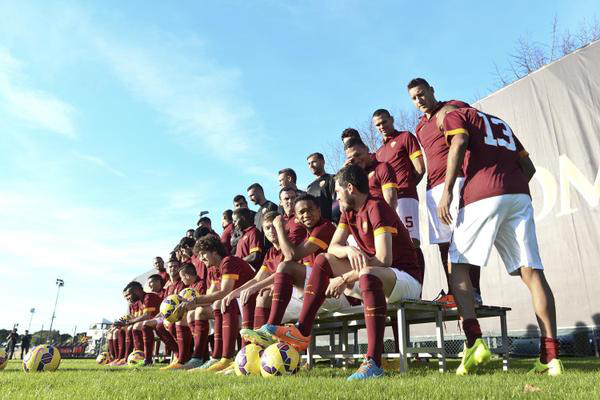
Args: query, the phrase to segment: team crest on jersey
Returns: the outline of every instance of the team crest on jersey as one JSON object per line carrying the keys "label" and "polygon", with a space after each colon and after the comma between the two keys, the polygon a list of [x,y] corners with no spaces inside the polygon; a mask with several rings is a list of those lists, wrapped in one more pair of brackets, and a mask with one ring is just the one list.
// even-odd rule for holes
{"label": "team crest on jersey", "polygon": [[267,208],[263,208],[262,213],[265,214],[269,211],[268,210]]}
{"label": "team crest on jersey", "polygon": [[375,175],[375,171],[371,171],[368,175],[369,180],[370,179]]}
{"label": "team crest on jersey", "polygon": [[367,233],[368,231],[368,223],[367,221],[363,221],[362,224],[362,229],[364,233]]}
{"label": "team crest on jersey", "polygon": [[320,181],[319,185],[322,187],[325,186],[326,182],[327,181],[322,180],[324,181]]}
{"label": "team crest on jersey", "polygon": [[392,141],[391,144],[392,149],[394,146],[395,148],[396,142],[396,141]]}

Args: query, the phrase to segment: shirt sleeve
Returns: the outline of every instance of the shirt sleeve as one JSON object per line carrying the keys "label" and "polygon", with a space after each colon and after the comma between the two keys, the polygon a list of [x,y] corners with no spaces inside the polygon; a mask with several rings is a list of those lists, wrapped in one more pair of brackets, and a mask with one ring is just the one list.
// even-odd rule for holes
{"label": "shirt sleeve", "polygon": [[221,271],[223,276],[221,276],[222,280],[232,280],[237,281],[239,278],[241,269],[239,263],[235,261],[231,257],[224,261]]}
{"label": "shirt sleeve", "polygon": [[149,313],[156,314],[158,311],[160,306],[161,300],[159,296],[153,293],[149,293],[144,297],[143,312],[144,314]]}
{"label": "shirt sleeve", "polygon": [[383,162],[378,165],[376,172],[380,181],[382,191],[383,189],[393,188],[397,189],[398,187],[396,175],[392,167],[389,163]]}
{"label": "shirt sleeve", "polygon": [[288,236],[291,243],[296,246],[303,242],[307,235],[306,229],[300,224],[291,219],[290,219],[288,223]]}
{"label": "shirt sleeve", "polygon": [[398,218],[395,212],[382,200],[376,203],[369,211],[369,221],[373,229],[374,237],[387,232],[393,235],[398,234],[397,223]]}
{"label": "shirt sleeve", "polygon": [[513,137],[515,141],[516,149],[517,152],[519,156],[519,158],[525,158],[525,157],[529,156],[529,153],[527,152],[522,144],[518,138],[513,133]]}
{"label": "shirt sleeve", "polygon": [[258,229],[254,229],[249,232],[248,239],[249,250],[249,254],[256,252],[261,252],[262,250],[262,235]]}
{"label": "shirt sleeve", "polygon": [[449,146],[452,135],[453,136],[459,134],[469,135],[469,132],[467,128],[467,122],[464,114],[459,112],[459,110],[455,110],[450,112],[445,116],[443,126],[444,126],[446,142]]}
{"label": "shirt sleeve", "polygon": [[406,138],[405,148],[406,146],[406,151],[411,161],[423,155],[417,139],[412,133],[408,132],[405,136]]}
{"label": "shirt sleeve", "polygon": [[327,223],[313,229],[313,230],[307,240],[312,243],[318,245],[323,251],[327,250],[332,238],[335,231],[335,227],[332,223]]}
{"label": "shirt sleeve", "polygon": [[348,231],[348,220],[346,212],[342,212],[341,215],[340,219],[337,226],[337,229],[345,230]]}

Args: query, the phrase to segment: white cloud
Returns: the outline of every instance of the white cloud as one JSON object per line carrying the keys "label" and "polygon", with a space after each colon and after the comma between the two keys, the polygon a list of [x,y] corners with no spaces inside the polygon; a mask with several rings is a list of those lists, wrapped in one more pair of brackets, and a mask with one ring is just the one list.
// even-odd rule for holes
{"label": "white cloud", "polygon": [[71,105],[48,93],[32,87],[24,76],[24,69],[22,63],[13,57],[7,49],[0,48],[0,106],[9,112],[15,117],[33,126],[63,135],[71,139],[76,137],[73,119],[74,109]]}
{"label": "white cloud", "polygon": [[98,166],[106,170],[119,177],[124,178],[127,176],[124,173],[108,164],[106,161],[98,157],[87,154],[83,154],[81,153],[75,152],[75,156],[90,163]]}

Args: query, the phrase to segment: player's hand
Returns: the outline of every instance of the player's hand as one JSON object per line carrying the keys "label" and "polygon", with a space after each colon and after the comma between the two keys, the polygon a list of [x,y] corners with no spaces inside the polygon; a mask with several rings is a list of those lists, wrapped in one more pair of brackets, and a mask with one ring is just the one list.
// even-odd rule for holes
{"label": "player's hand", "polygon": [[452,192],[448,192],[444,191],[437,208],[438,215],[440,219],[444,224],[448,225],[452,225],[452,217],[450,211],[450,206],[452,202],[453,198]]}
{"label": "player's hand", "polygon": [[231,295],[232,294],[229,294],[222,299],[220,304],[221,312],[224,313],[229,305],[233,299]]}
{"label": "player's hand", "polygon": [[336,277],[332,279],[331,278],[327,289],[326,290],[325,295],[328,297],[338,298],[343,294],[345,289],[347,288],[347,284],[344,281],[342,277]]}
{"label": "player's hand", "polygon": [[271,297],[273,294],[273,286],[269,286],[269,287],[264,288],[259,291],[259,295],[264,296],[266,295],[267,296]]}
{"label": "player's hand", "polygon": [[242,305],[246,304],[252,295],[254,295],[255,291],[253,288],[247,288],[242,291],[239,296],[241,305]]}
{"label": "player's hand", "polygon": [[180,303],[173,312],[174,313],[179,313],[179,315],[182,315],[188,311],[192,309],[191,305],[189,301],[184,301]]}
{"label": "player's hand", "polygon": [[273,224],[276,229],[284,229],[284,223],[283,219],[281,215],[279,215],[275,217],[273,221]]}
{"label": "player's hand", "polygon": [[360,249],[353,246],[348,246],[347,253],[347,257],[353,270],[357,272],[367,267],[368,258],[366,254]]}

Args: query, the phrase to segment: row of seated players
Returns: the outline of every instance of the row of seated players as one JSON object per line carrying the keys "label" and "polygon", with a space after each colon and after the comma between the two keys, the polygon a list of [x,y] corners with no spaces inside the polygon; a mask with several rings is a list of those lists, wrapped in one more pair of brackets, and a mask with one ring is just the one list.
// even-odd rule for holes
{"label": "row of seated players", "polygon": [[[144,350],[147,364],[151,364],[155,332],[176,355],[166,369],[188,369],[192,371],[232,371],[236,339],[240,331],[244,341],[249,340],[264,345],[272,343],[273,328],[287,321],[299,321],[299,327],[308,337],[317,313],[338,310],[364,301],[368,340],[367,356],[380,366],[387,302],[395,302],[405,298],[420,298],[423,275],[422,263],[418,263],[414,245],[406,229],[392,208],[382,198],[369,196],[368,177],[362,168],[351,164],[338,173],[338,198],[347,206],[337,227],[321,217],[318,201],[310,195],[303,194],[296,198],[296,191],[282,189],[284,215],[272,211],[265,214],[262,222],[264,235],[272,245],[256,268],[243,259],[261,249],[261,233],[246,219],[246,208],[234,211],[234,222],[243,228],[244,235],[238,244],[236,256],[228,256],[219,238],[213,235],[204,236],[194,244],[192,260],[196,266],[170,261],[167,270],[171,280],[164,295],[176,293],[185,287],[196,287],[203,294],[194,300],[182,303],[179,308],[186,313],[178,323],[167,324],[156,316],[161,297],[153,293],[144,293],[140,284],[133,282],[128,285],[125,295],[132,304],[131,318],[118,324],[112,333],[109,348],[121,359],[112,365],[124,364],[124,356],[134,349]],[[210,358],[206,358],[210,319],[214,319],[214,345]],[[363,253],[346,244],[350,233]],[[328,251],[346,260],[338,262]]]}

